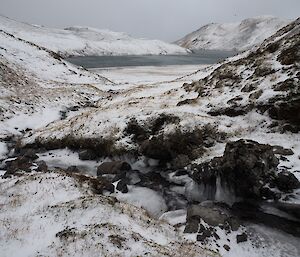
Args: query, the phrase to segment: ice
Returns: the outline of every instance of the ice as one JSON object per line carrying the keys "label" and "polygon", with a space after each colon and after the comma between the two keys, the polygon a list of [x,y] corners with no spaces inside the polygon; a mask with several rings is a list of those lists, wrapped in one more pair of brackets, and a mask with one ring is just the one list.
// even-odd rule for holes
{"label": "ice", "polygon": [[142,187],[129,186],[129,192],[124,194],[120,192],[115,193],[114,196],[119,200],[124,201],[138,207],[141,207],[148,211],[148,212],[152,217],[159,218],[165,211],[166,213],[167,207],[164,198],[157,192],[148,188]]}

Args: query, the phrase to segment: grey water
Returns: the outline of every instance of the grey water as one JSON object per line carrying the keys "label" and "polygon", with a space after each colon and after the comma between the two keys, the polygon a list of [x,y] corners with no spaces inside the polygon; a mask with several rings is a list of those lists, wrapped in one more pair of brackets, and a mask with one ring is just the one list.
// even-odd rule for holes
{"label": "grey water", "polygon": [[231,51],[207,50],[200,51],[185,55],[143,55],[135,56],[137,55],[115,56],[90,56],[70,57],[66,59],[68,61],[78,66],[81,66],[87,69],[94,68],[124,67],[133,66],[159,66],[182,65],[212,64],[213,64],[235,55],[238,53]]}

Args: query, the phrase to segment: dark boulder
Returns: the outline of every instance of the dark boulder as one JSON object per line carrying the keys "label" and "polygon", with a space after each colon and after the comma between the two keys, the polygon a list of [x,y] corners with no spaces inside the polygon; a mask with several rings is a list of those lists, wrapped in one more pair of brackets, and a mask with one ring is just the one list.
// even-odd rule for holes
{"label": "dark boulder", "polygon": [[278,188],[279,189],[284,192],[290,192],[294,189],[296,189],[300,187],[300,183],[296,177],[291,172],[285,171],[283,171],[279,173],[275,179],[275,183]]}
{"label": "dark boulder", "polygon": [[240,222],[235,217],[231,215],[230,209],[226,206],[222,206],[222,205],[211,202],[205,202],[199,205],[192,205],[188,207],[187,211],[187,215],[185,233],[194,233],[198,232],[199,226],[200,225],[200,231],[202,226],[199,222],[202,220],[210,226],[217,226],[226,227],[230,230],[236,231],[240,226]]}
{"label": "dark boulder", "polygon": [[198,205],[193,205],[188,207],[187,212],[187,221],[192,220],[190,219],[196,218],[204,220],[207,224],[213,226],[217,226],[223,224],[229,219],[230,215],[224,211],[225,210],[215,206],[210,207]]}
{"label": "dark boulder", "polygon": [[227,143],[223,157],[214,158],[212,161],[198,165],[194,170],[192,177],[197,183],[216,187],[216,181],[218,177],[221,181],[221,185],[229,187],[237,197],[246,198],[261,198],[260,192],[262,187],[263,187],[275,177],[275,171],[279,163],[278,159],[273,152],[273,148],[269,145],[260,144],[251,140],[239,140],[239,141]]}
{"label": "dark boulder", "polygon": [[114,161],[110,162],[105,162],[100,165],[97,169],[97,175],[98,177],[104,175],[116,175],[121,176],[126,175],[126,171],[127,171],[131,170],[131,166],[127,162],[121,161]]}

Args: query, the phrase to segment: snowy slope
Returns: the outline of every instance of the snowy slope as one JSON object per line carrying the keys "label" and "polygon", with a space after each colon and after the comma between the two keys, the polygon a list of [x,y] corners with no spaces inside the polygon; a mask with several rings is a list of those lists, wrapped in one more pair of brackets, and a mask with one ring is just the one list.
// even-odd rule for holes
{"label": "snowy slope", "polygon": [[[10,135],[18,135],[24,144],[37,142],[39,147],[50,146],[50,151],[44,152],[42,158],[54,167],[59,167],[56,158],[58,154],[65,165],[91,166],[95,170],[102,160],[86,162],[78,159],[78,153],[60,149],[78,142],[85,143],[84,138],[93,146],[103,139],[112,140],[111,152],[117,155],[123,150],[139,152],[139,141],[134,141],[134,134],[127,133],[128,123],[135,117],[136,124],[147,130],[161,113],[172,115],[158,128],[158,134],[148,134],[152,138],[171,135],[175,132],[192,132],[192,141],[197,139],[196,129],[209,125],[213,133],[222,133],[225,139],[215,138],[214,144],[205,148],[203,153],[199,152],[199,158],[187,161],[201,163],[214,157],[222,155],[227,142],[240,139],[252,139],[262,143],[284,146],[294,153],[281,159],[278,168],[289,169],[299,179],[300,162],[299,111],[292,118],[288,113],[283,117],[270,115],[270,109],[275,108],[280,115],[280,109],[299,107],[299,79],[300,55],[299,48],[300,20],[298,19],[265,41],[261,46],[220,63],[186,75],[179,71],[180,78],[165,75],[161,68],[156,72],[150,69],[148,74],[139,79],[124,71],[117,85],[99,76],[66,63],[49,50],[17,38],[5,32],[1,32],[0,65],[0,118],[0,155],[6,158],[9,146],[3,138]],[[6,179],[0,178],[0,240],[1,256],[18,256],[21,250],[23,256],[115,256],[152,256],[210,256],[199,245],[220,251],[221,256],[300,256],[286,242],[297,247],[298,238],[273,241],[274,234],[280,234],[276,229],[267,240],[262,239],[261,247],[256,248],[257,240],[237,245],[235,236],[238,232],[228,235],[218,227],[221,240],[211,244],[185,242],[181,233],[186,219],[185,210],[180,210],[180,215],[171,222],[178,229],[151,218],[143,211],[128,204],[145,207],[152,216],[158,216],[165,211],[165,207],[156,212],[155,204],[162,205],[161,193],[130,186],[127,196],[117,192],[113,194],[120,202],[111,197],[93,194],[86,183],[81,184],[76,177],[68,175],[55,168],[52,173],[26,173]],[[133,169],[144,170],[158,162],[140,155],[134,159]],[[190,182],[173,187],[176,196],[195,189]],[[180,147],[186,147],[181,141],[181,133],[176,139]],[[152,73],[156,74],[154,82],[146,82]],[[299,192],[290,201],[300,201]],[[66,138],[61,145],[49,144]],[[222,247],[226,243],[233,249],[229,251]],[[105,75],[115,74],[117,79],[116,71],[106,71]],[[189,238],[195,241],[197,234],[191,234]],[[66,111],[66,117],[61,117],[61,110]],[[203,142],[196,145],[200,151]],[[176,182],[183,182],[179,175]],[[111,156],[117,159],[121,156]],[[169,189],[164,185],[163,190]],[[142,71],[136,69],[137,74]]]}
{"label": "snowy slope", "polygon": [[92,194],[87,185],[76,178],[57,171],[52,173],[37,173],[11,179],[0,179],[0,202],[1,206],[0,215],[0,249],[2,257],[17,256],[117,256],[198,256],[215,256],[194,243],[184,240],[174,228],[166,223],[151,219],[145,211],[125,203],[118,202],[115,198]]}
{"label": "snowy slope", "polygon": [[92,103],[104,97],[106,93],[101,91],[98,87],[113,83],[103,77],[68,63],[63,60],[53,52],[30,42],[17,38],[13,35],[0,30],[0,40],[1,44],[0,51],[0,113],[1,122],[0,125],[1,137],[11,133],[19,133],[19,131],[28,128],[36,128],[47,125],[49,122],[60,118],[59,112],[68,106],[81,105],[88,102]]}
{"label": "snowy slope", "polygon": [[[210,68],[205,68],[192,76],[188,76],[178,80],[145,85],[125,85],[116,87],[114,96],[110,99],[102,101],[98,109],[91,109],[77,116],[54,123],[47,127],[25,136],[24,142],[32,143],[36,140],[44,142],[54,139],[62,139],[68,135],[78,138],[100,137],[115,140],[117,148],[136,149],[140,147],[132,141],[132,137],[126,135],[125,129],[130,119],[134,117],[141,124],[146,124],[162,113],[176,115],[181,121],[177,124],[168,124],[161,133],[169,134],[177,130],[188,131],[201,127],[207,123],[217,127],[219,131],[225,132],[230,139],[245,138],[258,139],[262,142],[281,145],[298,151],[300,147],[300,142],[297,134],[282,133],[287,126],[291,126],[290,130],[294,129],[293,120],[279,120],[277,126],[274,127],[275,122],[270,116],[268,112],[263,112],[264,108],[271,108],[274,101],[280,99],[281,101],[290,100],[285,98],[289,93],[293,96],[299,89],[295,84],[286,90],[277,89],[283,83],[287,83],[291,80],[297,83],[299,74],[298,60],[295,61],[295,65],[287,65],[278,60],[278,56],[281,56],[298,42],[299,36],[299,19],[280,32],[269,39],[259,48],[228,60],[222,64],[216,65]],[[300,166],[299,159],[295,155],[289,164],[295,172]],[[182,87],[182,83],[190,81],[197,78],[201,80]],[[273,50],[268,46],[272,44],[278,47]],[[215,152],[216,156],[222,152]],[[213,153],[207,152],[208,156]]]}
{"label": "snowy slope", "polygon": [[226,23],[222,24],[214,23],[208,24],[202,27],[198,30],[190,33],[175,43],[181,46],[193,50],[209,49],[210,50],[228,50],[243,51],[263,42],[267,38],[284,26],[288,24],[289,21],[270,16],[260,16],[262,17],[257,17],[246,19],[240,22],[234,23]]}
{"label": "snowy slope", "polygon": [[55,29],[32,25],[15,21],[0,15],[0,30],[3,30],[16,36],[51,50],[63,56],[75,56],[98,55],[142,55],[179,54],[183,54],[187,53],[187,50],[176,45],[167,43],[157,40],[135,39],[124,33],[114,32],[107,30],[101,30],[92,28],[80,27],[72,27],[64,29]]}

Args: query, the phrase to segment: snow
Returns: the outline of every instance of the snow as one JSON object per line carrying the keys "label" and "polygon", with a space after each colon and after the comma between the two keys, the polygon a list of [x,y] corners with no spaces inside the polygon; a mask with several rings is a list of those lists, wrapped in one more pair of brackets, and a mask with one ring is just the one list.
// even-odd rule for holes
{"label": "snow", "polygon": [[30,115],[28,114],[18,114],[14,116],[10,119],[0,123],[0,130],[5,132],[6,133],[10,133],[18,135],[22,134],[21,133],[21,131],[25,131],[27,129],[36,129],[44,127],[50,123],[60,118],[59,110],[55,108],[46,108],[41,110]]}
{"label": "snow", "polygon": [[[0,96],[1,112],[0,134],[2,138],[12,134],[22,136],[23,130],[33,128],[22,139],[22,143],[32,143],[36,139],[47,141],[52,138],[62,138],[69,135],[76,137],[108,138],[116,141],[116,147],[138,150],[131,138],[123,132],[129,119],[133,117],[140,122],[147,122],[162,113],[173,114],[180,118],[179,124],[167,126],[160,132],[167,134],[177,129],[188,131],[210,123],[226,134],[227,138],[206,151],[196,162],[200,163],[223,154],[226,142],[243,138],[273,145],[279,145],[293,150],[295,154],[280,162],[280,167],[288,167],[299,179],[300,161],[300,143],[299,134],[285,133],[270,131],[269,125],[273,122],[268,116],[253,110],[244,115],[233,117],[224,115],[212,116],[207,113],[212,106],[223,108],[230,106],[227,102],[236,96],[241,96],[243,105],[250,104],[249,93],[240,89],[249,82],[253,82],[250,77],[255,68],[242,65],[232,67],[241,75],[240,83],[232,87],[215,87],[217,82],[213,80],[205,90],[208,96],[199,97],[197,92],[184,90],[183,85],[212,75],[222,64],[207,66],[142,67],[86,71],[54,58],[51,52],[11,36],[0,31],[1,46],[0,51],[1,68],[4,75],[0,77],[0,90],[5,93]],[[0,238],[1,256],[102,256],[143,256],[147,253],[151,256],[210,256],[199,243],[195,243],[196,235],[185,235],[193,241],[183,241],[182,232],[186,216],[185,210],[168,211],[166,203],[161,194],[148,188],[129,186],[129,191],[126,195],[118,191],[108,196],[95,195],[73,177],[59,172],[55,167],[66,168],[72,165],[77,166],[88,174],[95,176],[97,165],[108,159],[96,161],[83,161],[79,159],[78,154],[65,148],[39,154],[39,159],[47,162],[51,169],[49,173],[34,173],[7,179],[0,178]],[[214,243],[202,246],[214,250],[219,250],[222,256],[298,256],[296,239],[268,228],[254,226],[253,239],[246,243],[236,244],[235,234],[242,233],[243,229],[228,235],[222,230],[218,229],[220,248]],[[265,91],[257,102],[262,103],[279,94],[270,87],[288,77],[286,69],[279,63],[274,61],[274,56],[266,54],[263,59],[276,69],[276,73],[259,78],[258,89]],[[173,190],[181,194],[187,193],[190,197],[199,199],[201,188],[195,189],[196,185],[186,176],[175,177],[169,174],[168,180],[175,183]],[[157,161],[141,157],[135,162],[131,161],[132,167],[145,172],[157,165]],[[66,119],[61,120],[60,111],[73,106],[80,106],[79,110],[67,114]],[[178,102],[187,99],[195,99],[194,103],[178,106]],[[243,54],[225,61],[226,63],[246,57],[249,52]],[[90,29],[86,30],[79,28],[67,33],[90,33]],[[6,144],[0,143],[0,152],[5,158]],[[69,234],[61,238],[55,234],[70,229]],[[229,253],[222,247],[225,243],[231,246]],[[111,78],[117,83],[106,80],[103,76]],[[255,242],[259,242],[259,247],[255,248]],[[91,101],[88,106],[84,105],[86,101]],[[291,200],[299,203],[299,198]]]}
{"label": "snow", "polygon": [[160,194],[155,191],[148,188],[142,187],[128,186],[129,192],[124,194],[120,192],[113,194],[118,200],[126,202],[134,205],[135,206],[144,208],[149,214],[151,217],[158,218],[165,212],[167,211],[167,207],[164,199]]}
{"label": "snow", "polygon": [[5,31],[25,40],[26,40],[65,56],[89,56],[110,55],[149,55],[172,54],[185,54],[189,52],[187,50],[174,44],[170,44],[158,40],[136,39],[124,33],[114,32],[107,30],[102,30],[93,28],[76,26],[64,29],[56,29],[41,27],[15,21],[6,17],[0,16],[0,30]]}
{"label": "snow", "polygon": [[39,154],[38,153],[39,159],[37,160],[40,160],[45,161],[49,168],[51,169],[55,168],[59,168],[66,169],[71,166],[75,166],[81,171],[91,176],[96,176],[97,167],[102,163],[98,161],[86,161],[80,160],[77,152],[74,152],[68,149],[58,149],[60,150],[55,150],[49,151]]}
{"label": "snow", "polygon": [[252,48],[252,47],[261,43],[267,38],[274,34],[278,30],[288,24],[290,21],[270,16],[260,16],[258,17],[250,18],[240,22],[219,24],[215,23],[208,24],[202,27],[198,30],[189,34],[183,38],[175,42],[179,45],[187,48],[193,50],[207,49],[212,50],[230,50],[243,51]]}
{"label": "snow", "polygon": [[186,254],[193,256],[212,256],[209,252],[204,250],[194,243],[184,240],[173,227],[163,222],[151,219],[143,210],[124,203],[115,202],[114,198],[91,194],[72,177],[56,172],[44,174],[38,173],[11,179],[0,179],[0,222],[1,226],[0,239],[1,256],[5,257],[12,256],[70,256],[142,256],[146,254],[153,256],[181,256]]}

